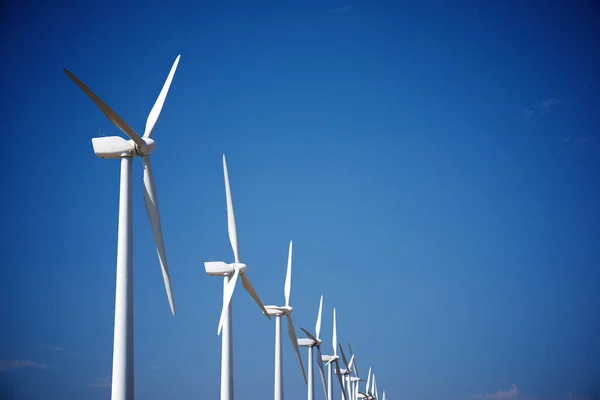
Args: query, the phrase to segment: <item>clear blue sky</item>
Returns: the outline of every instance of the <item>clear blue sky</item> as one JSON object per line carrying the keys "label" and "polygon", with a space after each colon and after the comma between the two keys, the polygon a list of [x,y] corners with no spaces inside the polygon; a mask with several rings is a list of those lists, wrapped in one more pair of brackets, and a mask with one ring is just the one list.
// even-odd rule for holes
{"label": "clear blue sky", "polygon": [[[2,267],[0,273],[0,386],[22,399],[106,399],[110,395],[103,378],[111,376],[114,304],[119,161],[95,158],[90,141],[101,130],[108,135],[122,135],[61,70],[67,66],[139,132],[177,54],[183,55],[155,133],[157,148],[152,157],[178,317],[171,316],[142,199],[141,160],[134,162],[135,357],[137,399],[218,397],[220,338],[216,335],[222,296],[222,280],[206,276],[203,261],[232,259],[227,233],[221,154],[227,154],[242,254],[256,289],[266,304],[282,303],[288,241],[294,239],[292,298],[296,325],[313,329],[320,295],[324,294],[323,349],[330,351],[332,307],[337,307],[339,341],[352,343],[362,375],[372,366],[389,399],[423,400],[520,399],[583,399],[600,395],[600,118],[599,6],[590,2],[510,1],[409,1],[240,1],[132,6],[109,2],[73,2],[67,7],[32,2],[4,5],[1,13],[2,207]],[[241,400],[272,396],[274,323],[267,321],[240,285],[233,300],[236,398]],[[286,398],[304,399],[305,387],[286,336],[284,346]]]}

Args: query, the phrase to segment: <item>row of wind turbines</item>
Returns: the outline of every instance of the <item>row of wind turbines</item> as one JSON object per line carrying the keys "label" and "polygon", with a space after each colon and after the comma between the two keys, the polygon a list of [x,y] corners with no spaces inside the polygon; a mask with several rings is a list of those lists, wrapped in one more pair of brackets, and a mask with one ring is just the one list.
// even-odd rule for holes
{"label": "row of wind turbines", "polygon": [[[172,293],[155,187],[149,155],[157,146],[151,137],[163,106],[180,59],[178,55],[147,119],[144,134],[140,136],[89,88],[68,70],[63,70],[92,100],[113,124],[126,134],[130,140],[115,136],[93,138],[92,143],[95,154],[102,159],[121,159],[116,288],[111,400],[134,400],[134,352],[132,218],[132,159],[140,155],[143,165],[143,184],[145,205],[152,229],[171,312],[175,316],[175,306]],[[222,341],[221,374],[221,400],[233,400],[232,306],[231,301],[237,282],[241,278],[244,289],[249,293],[268,319],[275,318],[275,363],[274,400],[284,400],[281,326],[283,316],[287,319],[288,334],[298,359],[304,380],[307,384],[307,395],[309,400],[314,400],[313,348],[316,348],[318,357],[316,361],[326,400],[333,400],[333,387],[332,376],[335,372],[343,400],[356,400],[360,398],[371,400],[379,400],[375,375],[370,368],[364,390],[359,390],[359,384],[365,380],[359,377],[355,356],[349,343],[350,362],[337,338],[336,309],[333,309],[332,355],[323,355],[321,349],[322,341],[320,337],[323,299],[321,295],[314,334],[301,327],[307,338],[298,339],[292,318],[293,309],[290,305],[292,261],[292,241],[290,241],[286,276],[284,288],[285,306],[263,305],[247,275],[247,266],[241,261],[226,158],[223,154],[223,164],[227,209],[228,232],[234,258],[233,264],[217,261],[204,262],[207,275],[223,277],[223,303],[218,328]],[[308,380],[304,367],[299,347],[305,347],[308,351]],[[387,399],[384,391],[381,400]],[[327,369],[327,378],[325,378],[325,365]],[[345,369],[340,364],[340,359],[344,364]]]}

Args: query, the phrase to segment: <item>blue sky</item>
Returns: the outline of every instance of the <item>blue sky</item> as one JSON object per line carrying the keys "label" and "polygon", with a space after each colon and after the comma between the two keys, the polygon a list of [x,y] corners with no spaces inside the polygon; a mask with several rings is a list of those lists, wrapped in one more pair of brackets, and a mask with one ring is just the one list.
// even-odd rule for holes
{"label": "blue sky", "polygon": [[[362,375],[372,366],[389,399],[589,399],[600,394],[600,272],[600,119],[600,61],[595,41],[600,32],[599,6],[579,1],[561,5],[551,2],[428,1],[424,2],[356,1],[351,3],[324,1],[245,1],[147,4],[142,8],[103,2],[74,2],[63,8],[29,1],[5,6],[1,17],[3,156],[0,160],[3,181],[2,266],[0,273],[0,389],[18,398],[107,399],[112,355],[119,161],[96,159],[89,139],[99,134],[122,135],[61,70],[67,66],[139,132],[176,56],[183,55],[153,138],[157,141],[153,163],[177,313],[170,314],[142,196],[141,162],[134,159],[135,362],[137,399],[218,397],[220,339],[216,334],[221,304],[222,282],[204,273],[203,261],[232,259],[227,233],[221,154],[227,154],[241,250],[253,283],[265,304],[282,303],[288,242],[294,240],[292,299],[296,327],[314,328],[320,294],[324,294],[323,338],[330,352],[332,307],[337,309],[339,341],[352,343]],[[274,324],[264,318],[250,297],[239,287],[233,300],[236,399],[253,399],[272,394]],[[284,372],[287,398],[304,399],[305,387],[288,340],[284,344]]]}

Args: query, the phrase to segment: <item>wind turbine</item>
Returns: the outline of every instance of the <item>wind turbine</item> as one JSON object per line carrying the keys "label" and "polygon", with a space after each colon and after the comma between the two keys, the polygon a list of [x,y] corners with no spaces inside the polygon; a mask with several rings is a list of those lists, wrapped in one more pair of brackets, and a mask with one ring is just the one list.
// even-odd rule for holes
{"label": "wind turbine", "polygon": [[291,315],[294,309],[290,306],[291,278],[292,254],[292,241],[290,241],[288,259],[287,270],[284,288],[285,302],[285,306],[278,306],[270,305],[265,307],[269,314],[276,317],[275,359],[274,400],[284,400],[283,376],[282,353],[281,326],[281,317],[286,315],[288,323],[288,333],[299,362],[305,382],[307,382],[306,374],[303,365],[298,345],[298,342]]}
{"label": "wind turbine", "polygon": [[[354,360],[352,364],[353,371],[355,375],[354,377],[350,376],[349,379],[350,381],[352,394],[351,395],[352,400],[356,400],[357,399],[359,382],[365,380],[360,378],[358,369],[357,367],[356,358],[354,358]],[[348,343],[348,347],[350,351],[350,354],[354,357],[355,355],[351,347],[350,343]],[[341,349],[341,344],[340,347]]]}
{"label": "wind turbine", "polygon": [[93,138],[92,143],[95,154],[102,159],[121,158],[120,190],[115,307],[112,383],[111,399],[116,400],[132,400],[134,396],[134,329],[133,306],[133,254],[132,203],[132,159],[137,156],[141,156],[144,169],[143,174],[145,205],[152,229],[167,294],[172,314],[175,315],[175,311],[161,226],[155,187],[149,155],[157,146],[151,136],[160,114],[180,58],[178,55],[155,103],[148,116],[142,138],[106,104],[81,81],[65,68],[64,72],[80,87],[103,112],[107,118],[132,140],[128,141],[119,136],[101,137]]}
{"label": "wind turbine", "polygon": [[371,398],[369,389],[371,377],[371,368],[369,368],[368,375],[368,377],[366,385],[365,392],[358,392],[358,397],[362,398],[369,399]]}
{"label": "wind turbine", "polygon": [[337,339],[336,316],[336,311],[334,307],[333,312],[333,327],[332,344],[334,355],[322,355],[321,357],[322,361],[326,362],[326,366],[328,367],[328,394],[327,396],[329,400],[333,400],[333,386],[331,381],[332,369],[332,364],[335,363],[336,365],[335,373],[336,373],[338,380],[344,399],[346,399],[346,396],[342,379],[340,372],[339,363],[339,358],[340,358],[337,354]]}
{"label": "wind turbine", "polygon": [[346,369],[342,369],[340,372],[344,377],[343,381],[344,383],[344,387],[351,400],[352,400],[353,394],[351,388],[350,375],[353,370],[354,360],[354,355],[350,356],[352,357],[349,363],[346,358],[341,344],[339,346]]}
{"label": "wind turbine", "polygon": [[322,342],[319,338],[320,336],[323,296],[321,296],[317,320],[315,328],[316,337],[302,327],[301,330],[309,337],[308,339],[302,338],[298,340],[299,345],[303,347],[308,347],[308,400],[314,400],[314,386],[313,379],[314,375],[313,362],[313,347],[317,347],[317,354],[318,358],[317,362],[325,394],[326,400],[328,400],[327,386],[325,380],[322,356],[320,346]]}
{"label": "wind turbine", "polygon": [[221,381],[221,400],[233,400],[234,396],[233,391],[233,359],[231,299],[235,288],[238,277],[241,276],[243,286],[246,290],[253,298],[266,316],[270,319],[269,315],[247,276],[247,266],[240,261],[238,240],[230,187],[227,167],[225,155],[223,155],[223,165],[227,208],[228,230],[230,242],[233,250],[234,258],[234,263],[228,264],[224,262],[205,262],[205,271],[210,276],[220,276],[224,277],[223,295],[223,306],[218,328],[218,334],[222,334]]}

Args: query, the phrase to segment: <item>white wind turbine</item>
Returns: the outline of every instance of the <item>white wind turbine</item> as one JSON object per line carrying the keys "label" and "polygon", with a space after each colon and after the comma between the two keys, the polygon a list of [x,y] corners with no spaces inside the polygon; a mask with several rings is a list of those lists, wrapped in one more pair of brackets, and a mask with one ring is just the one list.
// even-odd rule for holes
{"label": "white wind turbine", "polygon": [[313,352],[313,347],[317,347],[317,355],[318,357],[317,362],[325,394],[326,400],[328,400],[327,386],[325,380],[322,356],[320,348],[322,341],[319,339],[320,335],[322,310],[323,296],[321,296],[317,320],[315,328],[316,337],[302,327],[301,329],[308,337],[307,339],[303,338],[299,339],[298,342],[300,346],[308,348],[308,400],[314,400],[314,385]]}
{"label": "white wind turbine", "polygon": [[[350,396],[352,400],[356,400],[357,399],[359,382],[365,380],[360,378],[355,356],[351,347],[350,343],[348,343],[348,347],[350,351],[350,354],[354,357],[352,365],[352,368],[355,375],[354,377],[350,376],[349,376],[351,396]],[[340,347],[341,349],[341,344]]]}
{"label": "white wind turbine", "polygon": [[247,266],[240,261],[238,241],[230,187],[227,167],[225,155],[223,155],[223,163],[225,187],[227,207],[228,229],[229,237],[234,256],[234,263],[228,264],[224,262],[205,262],[205,270],[208,275],[213,276],[220,276],[224,277],[223,297],[223,305],[218,328],[218,334],[222,334],[221,381],[221,400],[233,400],[234,396],[233,391],[233,369],[232,320],[231,301],[238,277],[241,276],[243,286],[246,290],[253,298],[266,316],[270,319],[269,315],[247,276]]}
{"label": "white wind turbine", "polygon": [[371,368],[370,366],[368,373],[368,377],[366,385],[365,392],[358,392],[358,393],[357,397],[360,398],[370,399],[370,393],[369,388],[371,376]]}
{"label": "white wind turbine", "polygon": [[339,358],[340,358],[337,354],[337,338],[336,315],[336,311],[334,307],[333,312],[333,327],[332,344],[334,355],[322,355],[321,357],[322,361],[326,362],[326,366],[328,367],[328,390],[327,399],[332,400],[333,398],[332,372],[332,364],[335,363],[336,365],[335,371],[344,399],[346,399],[342,377],[340,373],[339,362]]}
{"label": "white wind turbine", "polygon": [[286,277],[284,289],[285,301],[285,306],[278,306],[270,305],[265,307],[269,315],[276,317],[275,357],[274,400],[284,400],[283,376],[282,353],[281,326],[281,317],[286,315],[288,323],[288,333],[299,362],[305,382],[307,382],[306,374],[303,365],[298,345],[298,342],[291,315],[294,309],[290,306],[291,278],[292,254],[292,241],[290,241]]}
{"label": "white wind turbine", "polygon": [[343,377],[344,387],[345,391],[350,398],[352,400],[353,394],[352,394],[350,377],[354,367],[354,355],[350,356],[352,357],[349,363],[346,358],[341,344],[338,344],[342,355],[342,359],[346,365],[346,369],[342,369],[340,372]]}
{"label": "white wind turbine", "polygon": [[133,260],[132,199],[132,159],[137,156],[141,156],[144,169],[143,174],[145,205],[152,229],[167,294],[172,314],[175,315],[175,311],[161,226],[155,187],[149,155],[156,146],[151,136],[160,114],[180,58],[178,55],[158,97],[147,119],[144,133],[142,138],[107,105],[81,81],[65,68],[64,71],[91,99],[101,110],[107,118],[132,140],[128,141],[118,136],[92,138],[92,143],[95,154],[100,158],[121,158],[118,238],[115,307],[112,384],[111,399],[116,400],[134,399],[134,329],[133,306]]}

